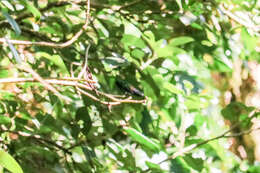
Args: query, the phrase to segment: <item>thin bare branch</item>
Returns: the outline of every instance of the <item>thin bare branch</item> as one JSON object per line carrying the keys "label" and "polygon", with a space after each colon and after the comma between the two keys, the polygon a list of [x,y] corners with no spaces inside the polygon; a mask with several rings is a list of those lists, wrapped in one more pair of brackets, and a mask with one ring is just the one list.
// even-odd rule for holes
{"label": "thin bare branch", "polygon": [[[69,40],[63,43],[43,42],[45,41],[37,42],[28,41],[16,40],[8,40],[9,42],[13,44],[24,45],[31,46],[33,45],[44,46],[56,48],[62,48],[67,47],[74,43],[81,35],[87,28],[89,23],[90,13],[90,0],[87,1],[86,19],[85,23],[79,31]],[[0,38],[0,44],[2,44],[6,43],[6,40],[4,38]]]}
{"label": "thin bare branch", "polygon": [[72,101],[71,99],[59,93],[57,89],[51,85],[46,81],[36,72],[26,64],[25,63],[21,63],[23,64],[16,66],[19,68],[17,69],[24,70],[26,72],[30,73],[33,77],[36,80],[42,84],[43,84],[43,86],[47,89],[51,91],[57,96],[62,99],[64,99],[67,103],[68,101],[68,103]]}
{"label": "thin bare branch", "polygon": [[[100,99],[85,91],[84,90],[94,91],[93,90],[93,89],[87,85],[78,82],[88,82],[95,83],[95,81],[83,79],[73,78],[59,78],[61,79],[56,78],[52,79],[53,78],[42,78],[40,79],[44,81],[44,83],[55,85],[70,86],[77,87],[77,90],[81,93],[89,97],[94,100],[99,102],[103,104],[110,105],[117,105],[123,103],[137,103],[137,104],[141,103],[145,103],[146,102],[145,98],[144,100],[134,100],[129,97],[125,99],[118,99],[123,97],[124,96],[117,95],[113,95],[101,92],[102,91],[97,91],[99,94],[104,96],[112,101],[112,102],[105,101],[101,101]],[[2,78],[4,79],[0,79],[0,84],[7,83],[16,83],[35,82],[39,82],[44,84],[35,78]]]}
{"label": "thin bare branch", "polygon": [[2,132],[5,132],[12,133],[17,135],[30,138],[35,140],[41,142],[51,145],[58,149],[63,151],[68,154],[71,154],[71,152],[69,151],[70,150],[60,145],[55,142],[48,139],[42,137],[38,135],[35,135],[30,133],[26,133],[19,131],[14,131],[7,129],[2,129],[1,127],[0,132],[4,133]]}
{"label": "thin bare branch", "polygon": [[78,87],[79,92],[89,97],[95,101],[99,102],[106,105],[118,105],[122,103],[118,102],[111,102],[103,101],[89,93],[79,88]]}
{"label": "thin bare branch", "polygon": [[[258,128],[246,130],[238,133],[230,134],[232,135],[226,135],[235,129],[240,123],[235,123],[231,128],[220,135],[206,140],[199,143],[193,144],[190,145],[176,152],[172,155],[158,163],[159,164],[160,164],[167,161],[174,159],[179,156],[181,156],[190,152],[196,148],[197,148],[212,141],[222,138],[227,138],[236,137],[244,135],[249,134],[254,131],[259,130],[260,130],[260,127]],[[147,169],[143,172],[147,172],[151,169]]]}

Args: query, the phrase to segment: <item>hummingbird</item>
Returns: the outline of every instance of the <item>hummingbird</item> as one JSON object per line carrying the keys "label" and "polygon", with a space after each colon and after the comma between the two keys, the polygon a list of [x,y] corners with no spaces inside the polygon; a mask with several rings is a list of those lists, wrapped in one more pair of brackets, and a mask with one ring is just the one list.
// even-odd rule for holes
{"label": "hummingbird", "polygon": [[119,79],[116,80],[116,86],[117,84],[118,88],[130,94],[137,96],[144,97],[144,93],[132,85],[128,84],[124,81]]}

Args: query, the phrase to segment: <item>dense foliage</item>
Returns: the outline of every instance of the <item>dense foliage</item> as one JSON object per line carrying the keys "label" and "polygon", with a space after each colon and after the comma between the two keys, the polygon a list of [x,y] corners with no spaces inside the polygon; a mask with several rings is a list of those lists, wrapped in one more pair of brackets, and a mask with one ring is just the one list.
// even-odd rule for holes
{"label": "dense foliage", "polygon": [[260,24],[259,15],[260,3],[255,0],[240,1],[212,0],[97,0],[93,1],[29,0],[1,0],[0,5],[1,9],[0,22],[0,99],[0,128],[1,136],[0,165],[3,172],[25,173],[108,172],[237,172],[260,172],[260,166],[255,154],[257,143],[248,146],[246,137],[254,130],[254,122],[259,114],[256,105],[247,104],[244,98],[250,84],[250,63],[259,61],[259,36]]}

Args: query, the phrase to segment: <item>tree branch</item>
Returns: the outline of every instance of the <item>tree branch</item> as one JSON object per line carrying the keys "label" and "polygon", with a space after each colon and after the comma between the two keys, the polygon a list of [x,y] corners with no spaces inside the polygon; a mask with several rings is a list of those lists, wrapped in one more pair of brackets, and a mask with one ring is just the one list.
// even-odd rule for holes
{"label": "tree branch", "polygon": [[55,142],[48,139],[42,137],[38,135],[30,134],[32,133],[27,133],[19,131],[15,131],[1,128],[0,131],[1,132],[6,132],[15,134],[21,136],[31,138],[42,143],[44,143],[54,146],[54,147],[59,149],[68,154],[71,154],[71,152],[69,151],[70,150],[60,145]]}
{"label": "tree branch", "polygon": [[[87,85],[79,82],[83,82],[96,83],[95,81],[91,80],[82,79],[74,78],[59,78],[61,79],[55,78],[46,78],[48,79],[42,78],[42,79],[44,82],[49,84],[56,85],[70,86],[77,87],[79,90],[79,92],[89,97],[94,100],[99,102],[103,104],[110,105],[117,105],[123,103],[137,103],[135,104],[145,103],[146,101],[146,99],[140,100],[134,100],[129,97],[124,99],[122,96],[113,95],[101,92],[102,91],[97,91],[97,93],[104,96],[111,101],[103,101],[98,98],[95,96],[83,90],[93,91],[93,89]],[[42,81],[41,82],[38,80],[34,78],[2,78],[4,79],[0,79],[0,84],[7,83],[17,83],[34,82],[38,82],[42,83]],[[118,99],[121,98],[123,99]]]}
{"label": "tree branch", "polygon": [[[192,144],[176,152],[172,155],[158,163],[156,164],[160,164],[167,161],[174,159],[179,156],[181,156],[190,152],[196,148],[197,148],[212,141],[222,138],[228,138],[241,136],[246,134],[250,134],[253,131],[260,130],[260,127],[253,129],[246,130],[241,132],[230,135],[226,135],[235,129],[240,123],[235,123],[231,128],[220,135],[206,140],[196,144]],[[144,171],[145,172],[151,171],[150,170],[149,168]]]}
{"label": "tree branch", "polygon": [[[87,0],[86,20],[85,23],[79,31],[69,40],[63,43],[44,42],[43,41],[39,42],[26,41],[18,40],[8,40],[10,43],[15,44],[31,46],[33,45],[44,46],[56,48],[62,48],[67,47],[74,43],[87,28],[89,23],[90,13],[90,0]],[[5,38],[0,38],[0,43],[3,44],[6,42]]]}
{"label": "tree branch", "polygon": [[[57,1],[59,2],[54,2],[48,3],[46,7],[42,8],[39,9],[40,12],[44,12],[47,11],[52,8],[65,6],[70,4],[69,2],[65,1]],[[15,21],[18,22],[19,22],[24,19],[29,17],[33,16],[32,13],[24,13],[15,18]],[[3,21],[1,22],[0,23],[0,28],[4,27],[9,26],[9,23],[7,21]]]}

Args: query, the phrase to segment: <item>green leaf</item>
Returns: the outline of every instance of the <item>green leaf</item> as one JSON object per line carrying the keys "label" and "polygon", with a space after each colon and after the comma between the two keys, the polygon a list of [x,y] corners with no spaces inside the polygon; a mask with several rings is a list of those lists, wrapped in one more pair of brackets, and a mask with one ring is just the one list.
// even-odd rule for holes
{"label": "green leaf", "polygon": [[231,68],[226,64],[222,61],[216,58],[214,60],[214,67],[221,72],[232,72],[232,68]]}
{"label": "green leaf", "polygon": [[182,157],[178,157],[173,160],[171,160],[171,167],[170,172],[179,173],[179,172],[184,173],[188,173],[192,172],[190,170],[190,168]]}
{"label": "green leaf", "polygon": [[145,162],[148,167],[152,170],[161,171],[163,171],[159,165],[148,161]]}
{"label": "green leaf", "polygon": [[124,46],[127,51],[131,45],[132,46],[139,48],[145,48],[146,46],[146,45],[143,40],[133,35],[130,35],[124,34],[122,40],[121,38],[121,42],[125,45]]}
{"label": "green leaf", "polygon": [[143,51],[139,49],[133,49],[135,50],[131,51],[131,56],[132,56],[138,59],[142,59],[145,55],[144,51]]}
{"label": "green leaf", "polygon": [[144,95],[153,99],[153,100],[157,100],[155,99],[157,98],[155,93],[153,89],[149,83],[145,81],[141,81],[142,87],[143,85]]}
{"label": "green leaf", "polygon": [[84,126],[82,130],[83,134],[86,135],[87,135],[90,130],[92,126],[92,122],[88,111],[86,107],[81,107],[77,109],[76,114],[76,119],[77,121],[82,120],[84,122]]}
{"label": "green leaf", "polygon": [[46,27],[41,27],[40,30],[41,32],[45,32],[49,34],[58,34],[56,35],[61,34],[56,31],[58,30],[55,30],[55,28],[48,26],[44,26]]}
{"label": "green leaf", "polygon": [[179,89],[175,86],[172,84],[168,82],[164,82],[163,85],[164,88],[171,92],[175,94],[184,94],[183,90]]}
{"label": "green leaf", "polygon": [[13,16],[10,16],[7,12],[7,10],[3,10],[3,8],[1,11],[4,16],[7,20],[8,22],[11,26],[17,35],[20,35],[21,34],[21,30],[19,26],[16,21],[11,17]]}
{"label": "green leaf", "polygon": [[23,171],[20,166],[13,157],[6,152],[2,150],[0,150],[0,165],[8,170],[13,173],[23,173]]}
{"label": "green leaf", "polygon": [[[174,93],[175,94],[184,94],[183,90],[179,89],[175,86],[164,79],[162,75],[158,73],[157,69],[152,68],[148,68],[145,70],[148,70],[155,82],[158,87],[160,87],[169,91],[170,92]],[[163,91],[162,89],[161,91]]]}
{"label": "green leaf", "polygon": [[86,146],[83,146],[81,147],[87,161],[90,161],[94,159],[95,157],[96,159],[95,151],[93,149]]}
{"label": "green leaf", "polygon": [[176,4],[177,3],[179,7],[179,11],[182,12],[183,10],[182,4],[181,0],[176,0]]}
{"label": "green leaf", "polygon": [[0,2],[4,4],[4,6],[6,6],[9,10],[14,11],[15,10],[12,4],[10,3],[6,0],[4,0],[0,1]]}
{"label": "green leaf", "polygon": [[133,140],[141,144],[151,150],[154,151],[158,152],[160,149],[160,145],[156,143],[149,138],[138,131],[134,129],[129,127],[125,127],[124,130]]}
{"label": "green leaf", "polygon": [[128,60],[126,58],[119,56],[115,56],[111,57],[107,57],[102,60],[103,63],[113,69],[113,68],[122,67],[128,66],[130,64]]}
{"label": "green leaf", "polygon": [[193,158],[191,154],[188,154],[183,157],[183,158],[187,164],[188,165],[194,169],[200,172],[202,171],[203,167],[203,163],[204,163],[202,159],[200,158]]}
{"label": "green leaf", "polygon": [[201,30],[203,30],[203,27],[200,25],[196,23],[192,23],[191,26],[196,29]]}
{"label": "green leaf", "polygon": [[24,6],[25,4],[25,6],[33,15],[36,19],[37,20],[39,20],[41,16],[41,14],[39,10],[33,5],[34,4],[26,0],[20,0],[20,1]]}
{"label": "green leaf", "polygon": [[3,78],[8,77],[9,73],[10,75],[9,70],[4,70],[4,69],[0,71],[0,78]]}
{"label": "green leaf", "polygon": [[2,115],[0,115],[0,124],[10,124],[11,123],[11,119],[9,117]]}
{"label": "green leaf", "polygon": [[98,32],[101,37],[109,37],[109,32],[103,24],[98,20],[94,20],[94,24],[97,29]]}
{"label": "green leaf", "polygon": [[35,55],[37,59],[38,59],[42,57],[46,58],[50,60],[52,62],[57,66],[59,67],[61,72],[64,74],[68,74],[68,72],[67,68],[64,63],[62,58],[58,55],[51,55],[47,53],[43,52],[37,52],[36,55]]}
{"label": "green leaf", "polygon": [[144,34],[144,38],[145,38],[153,42],[155,42],[155,37],[152,31],[145,31]]}
{"label": "green leaf", "polygon": [[168,45],[161,48],[161,43],[160,46],[156,47],[155,50],[156,53],[158,57],[171,57],[173,55],[174,51],[174,49],[172,49],[172,46],[168,46]]}
{"label": "green leaf", "polygon": [[186,44],[194,41],[194,39],[190,37],[184,36],[180,37],[179,37],[171,39],[169,43],[171,46],[177,46]]}
{"label": "green leaf", "polygon": [[[224,118],[231,121],[232,122],[238,122],[236,121],[240,120],[246,124],[248,124],[247,123],[246,119],[250,117],[249,116],[248,114],[255,108],[251,107],[248,107],[242,103],[240,102],[232,102],[224,108],[221,112]],[[243,117],[240,117],[241,116]]]}
{"label": "green leaf", "polygon": [[210,31],[207,29],[206,30],[207,36],[210,42],[214,44],[217,44],[218,42],[217,38],[214,33]]}
{"label": "green leaf", "polygon": [[202,97],[195,95],[191,95],[190,97],[189,95],[185,101],[185,105],[190,109],[197,109],[206,108],[208,105],[209,104],[206,99],[203,99]]}
{"label": "green leaf", "polygon": [[125,28],[124,33],[128,35],[132,35],[136,37],[140,38],[141,34],[142,34],[140,30],[133,24],[126,21],[124,21],[124,30]]}
{"label": "green leaf", "polygon": [[258,41],[257,37],[254,37],[249,34],[246,29],[242,29],[241,36],[241,38],[247,51],[252,52],[250,51],[254,51],[257,46],[257,39]]}

